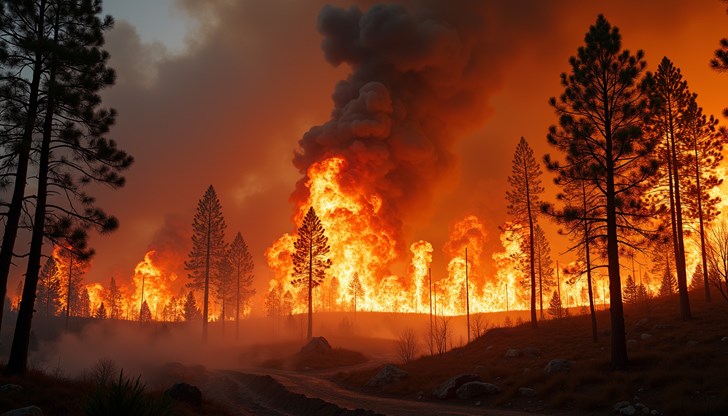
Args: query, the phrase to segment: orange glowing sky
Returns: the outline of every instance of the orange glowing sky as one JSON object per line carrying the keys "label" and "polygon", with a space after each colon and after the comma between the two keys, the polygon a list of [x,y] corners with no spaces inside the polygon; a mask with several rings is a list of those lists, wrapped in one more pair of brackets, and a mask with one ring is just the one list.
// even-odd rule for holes
{"label": "orange glowing sky", "polygon": [[[105,93],[105,102],[119,110],[118,122],[110,136],[137,159],[127,176],[127,185],[121,191],[98,190],[99,204],[119,218],[122,227],[110,236],[94,236],[91,245],[98,251],[86,281],[107,283],[111,276],[129,282],[135,267],[148,249],[163,247],[186,256],[195,206],[209,184],[216,187],[228,225],[228,239],[240,230],[255,256],[257,292],[263,294],[272,275],[264,260],[264,252],[281,234],[292,231],[290,195],[299,176],[291,161],[299,138],[312,126],[327,122],[332,107],[331,94],[337,81],[347,76],[348,67],[331,67],[322,56],[315,20],[323,4],[371,6],[371,1],[207,1],[179,0],[171,6],[190,23],[185,43],[173,53],[165,52],[163,43],[145,43],[137,28],[148,24],[133,20],[143,9],[118,22],[106,39],[112,65],[118,72],[117,85]],[[539,159],[549,150],[545,137],[548,126],[557,121],[546,100],[561,93],[558,75],[568,69],[568,60],[583,43],[584,34],[600,12],[621,31],[625,48],[645,50],[649,71],[666,55],[678,66],[707,113],[717,114],[727,105],[728,77],[711,71],[708,63],[720,38],[728,36],[728,16],[719,0],[683,1],[508,1],[502,16],[492,16],[495,34],[492,53],[499,59],[489,76],[489,111],[483,113],[475,131],[460,139],[456,149],[460,166],[421,217],[403,225],[407,241],[427,240],[433,244],[433,276],[446,274],[446,262],[442,253],[450,225],[471,213],[483,220],[488,237],[482,263],[485,273],[495,273],[490,259],[493,252],[501,250],[498,227],[507,221],[505,191],[513,153],[520,136],[526,137]],[[545,225],[554,246],[561,247],[553,225]],[[470,1],[453,1],[453,7],[469,7]],[[520,26],[518,33],[507,28]],[[408,5],[422,2],[402,1]]]}

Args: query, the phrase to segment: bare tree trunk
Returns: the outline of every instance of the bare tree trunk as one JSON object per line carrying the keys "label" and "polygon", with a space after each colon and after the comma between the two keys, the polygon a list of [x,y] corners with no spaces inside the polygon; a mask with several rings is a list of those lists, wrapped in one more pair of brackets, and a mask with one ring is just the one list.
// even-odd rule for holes
{"label": "bare tree trunk", "polygon": [[597,326],[594,303],[592,283],[590,250],[589,237],[590,236],[589,227],[586,217],[587,208],[585,184],[582,181],[584,218],[583,220],[584,224],[584,233],[585,255],[586,269],[587,273],[588,291],[590,307],[590,316],[593,342],[598,342]]}
{"label": "bare tree trunk", "polygon": [[676,225],[677,234],[676,263],[680,305],[680,314],[682,319],[691,319],[691,314],[687,284],[686,265],[684,243],[682,213],[680,188],[679,161],[677,157],[676,144],[676,140],[674,130],[674,122],[670,112],[670,127],[671,149],[673,163],[672,167],[674,180],[675,205]]}
{"label": "bare tree trunk", "polygon": [[313,278],[313,240],[309,236],[309,267],[308,290],[308,320],[307,339],[312,339],[312,307],[313,305],[312,300]]}

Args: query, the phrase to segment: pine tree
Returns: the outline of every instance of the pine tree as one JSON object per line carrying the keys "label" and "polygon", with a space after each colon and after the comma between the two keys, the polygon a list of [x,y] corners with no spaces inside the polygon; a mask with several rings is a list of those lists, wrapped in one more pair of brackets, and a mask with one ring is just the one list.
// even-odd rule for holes
{"label": "pine tree", "polygon": [[560,318],[565,317],[564,310],[560,296],[558,291],[553,291],[551,299],[549,303],[548,312],[552,317],[556,318]]}
{"label": "pine tree", "polygon": [[148,304],[146,300],[142,303],[140,310],[140,322],[143,323],[151,322],[153,320],[151,311]]}
{"label": "pine tree", "polygon": [[705,280],[703,276],[703,269],[701,265],[697,265],[693,274],[691,280],[689,287],[689,291],[695,291],[703,289],[704,282]]}
{"label": "pine tree", "polygon": [[684,169],[684,136],[680,123],[680,119],[686,110],[690,94],[686,82],[683,78],[679,69],[675,67],[669,59],[665,57],[661,62],[656,73],[648,78],[649,88],[650,115],[646,130],[659,141],[663,142],[656,150],[657,154],[666,162],[657,173],[663,173],[654,177],[657,182],[666,177],[668,190],[670,221],[672,229],[673,246],[678,285],[680,296],[680,313],[682,319],[689,319],[691,315],[687,287],[685,251],[684,242],[682,196],[681,190],[685,188]]}
{"label": "pine tree", "polygon": [[623,295],[624,303],[632,305],[638,303],[639,297],[638,287],[635,282],[631,275],[628,275],[625,285]]}
{"label": "pine tree", "polygon": [[54,250],[54,256],[56,263],[61,285],[60,293],[62,302],[65,308],[66,328],[67,330],[70,316],[81,316],[81,299],[83,288],[83,276],[89,266],[90,253],[84,248],[85,238],[80,241],[67,241],[68,246],[57,246]]}
{"label": "pine tree", "polygon": [[312,206],[308,211],[298,231],[298,237],[294,244],[295,251],[292,257],[294,269],[292,285],[307,285],[308,319],[307,339],[312,339],[312,321],[313,303],[312,299],[313,289],[321,284],[325,278],[326,271],[331,265],[331,260],[326,257],[330,249],[327,238],[324,234],[325,230],[315,212]]}
{"label": "pine tree", "polygon": [[193,291],[190,291],[186,296],[183,308],[183,316],[185,321],[188,322],[195,320],[199,317],[199,310],[197,306]]}
{"label": "pine tree", "polygon": [[610,285],[611,349],[611,364],[613,369],[623,369],[628,362],[620,276],[619,253],[620,238],[624,242],[639,223],[648,219],[648,214],[641,205],[641,197],[645,190],[646,180],[654,174],[658,163],[651,156],[656,143],[653,138],[643,136],[641,125],[646,104],[640,79],[646,65],[641,50],[635,55],[622,49],[620,32],[601,15],[585,36],[585,45],[578,49],[577,56],[570,58],[571,74],[562,74],[561,82],[565,92],[558,99],[552,98],[550,102],[559,117],[559,127],[552,126],[547,137],[550,144],[566,154],[565,162],[556,162],[546,157],[547,165],[561,177],[580,179],[595,184],[603,195],[603,215],[592,220],[599,222],[606,243],[607,265]]}
{"label": "pine tree", "polygon": [[49,257],[46,262],[40,275],[37,290],[37,310],[47,317],[52,316],[56,316],[60,308],[61,304],[60,300],[61,294],[61,282],[58,276],[58,272],[55,261],[53,257]]}
{"label": "pine tree", "polygon": [[291,316],[293,312],[293,298],[292,293],[288,290],[286,290],[282,297],[281,306],[281,315]]}
{"label": "pine tree", "polygon": [[122,315],[123,301],[123,297],[121,291],[116,282],[114,277],[112,275],[110,282],[108,292],[109,313],[109,317],[113,319],[120,319]]}
{"label": "pine tree", "polygon": [[185,264],[185,268],[190,272],[189,276],[191,280],[188,286],[196,290],[203,290],[202,333],[203,342],[207,340],[209,307],[209,295],[211,280],[215,275],[215,270],[220,264],[221,259],[226,255],[226,248],[224,235],[226,226],[219,200],[211,184],[198,204],[193,224],[192,248],[189,254],[189,259]]}
{"label": "pine tree", "polygon": [[349,294],[352,298],[354,312],[356,315],[357,307],[357,300],[363,296],[364,296],[364,290],[361,284],[361,282],[357,273],[355,273],[353,277],[348,286],[348,290]]}
{"label": "pine tree", "polygon": [[[710,64],[713,69],[718,72],[728,72],[728,38],[722,38],[719,43],[720,43],[720,48],[714,51],[714,56],[712,60],[711,58]],[[724,110],[724,116],[728,117],[728,108]],[[725,0],[722,2],[726,2]]]}
{"label": "pine tree", "polygon": [[235,237],[230,247],[228,255],[233,269],[235,289],[235,310],[236,332],[236,339],[239,339],[239,322],[241,313],[241,309],[256,292],[252,287],[254,277],[253,273],[254,269],[254,264],[252,256],[240,232],[238,232]]}
{"label": "pine tree", "polygon": [[669,267],[666,268],[662,277],[661,284],[659,290],[659,296],[664,297],[673,295],[677,289],[677,280]]}
{"label": "pine tree", "polygon": [[105,319],[107,318],[107,314],[105,306],[103,302],[101,302],[99,306],[94,313],[94,318],[99,319]]}
{"label": "pine tree", "polygon": [[514,154],[512,169],[512,174],[508,179],[511,189],[505,193],[508,204],[508,214],[513,216],[515,222],[521,225],[528,234],[526,240],[529,248],[530,292],[531,327],[537,328],[536,302],[536,263],[535,252],[536,248],[535,239],[535,226],[540,204],[540,195],[545,190],[542,186],[540,177],[542,173],[541,168],[534,158],[532,149],[522,136]]}
{"label": "pine tree", "polygon": [[106,66],[109,55],[103,48],[105,31],[110,29],[113,23],[111,16],[100,20],[101,1],[70,2],[57,0],[40,0],[38,11],[47,5],[48,38],[44,43],[44,72],[40,92],[42,106],[38,106],[38,143],[32,149],[32,160],[37,160],[35,207],[25,280],[25,290],[15,329],[8,365],[8,373],[25,372],[36,289],[39,277],[44,239],[57,243],[64,239],[87,240],[87,230],[92,228],[105,234],[118,228],[118,221],[95,205],[95,199],[85,191],[91,183],[101,183],[117,189],[124,185],[124,177],[118,174],[132,164],[133,158],[117,148],[116,143],[103,137],[115,122],[115,110],[99,108],[101,101],[100,90],[113,84],[115,77],[114,71]]}
{"label": "pine tree", "polygon": [[276,285],[269,289],[268,293],[265,300],[265,309],[267,317],[278,317],[281,313],[281,295],[279,287]]}
{"label": "pine tree", "polygon": [[687,215],[698,222],[698,229],[700,245],[703,285],[706,301],[710,302],[710,286],[708,282],[708,265],[706,235],[706,228],[719,213],[718,205],[721,200],[720,196],[711,196],[711,190],[722,184],[722,178],[718,177],[717,170],[723,159],[723,150],[728,141],[728,134],[721,130],[717,129],[718,120],[712,116],[706,117],[697,103],[695,93],[690,98],[686,111],[682,115],[681,121],[684,130],[686,150],[686,159],[684,164],[687,171],[686,176],[688,180],[686,192],[686,201]]}

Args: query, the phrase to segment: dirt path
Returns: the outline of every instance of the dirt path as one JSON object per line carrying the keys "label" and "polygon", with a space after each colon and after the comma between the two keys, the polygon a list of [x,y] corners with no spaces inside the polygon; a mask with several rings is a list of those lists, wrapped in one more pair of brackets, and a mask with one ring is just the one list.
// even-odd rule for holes
{"label": "dirt path", "polygon": [[[397,416],[443,415],[454,416],[486,415],[493,416],[515,416],[534,415],[534,413],[483,408],[472,405],[463,405],[432,401],[417,401],[367,395],[359,392],[345,389],[318,374],[311,374],[260,368],[247,368],[240,371],[221,370],[213,372],[211,379],[214,383],[218,383],[217,392],[224,396],[214,398],[242,415],[248,415],[252,405],[261,412],[251,414],[272,415],[320,414],[340,415],[347,414],[352,415],[379,414]],[[323,402],[334,405],[338,410],[331,408],[318,408]],[[240,405],[240,411],[234,406]]]}

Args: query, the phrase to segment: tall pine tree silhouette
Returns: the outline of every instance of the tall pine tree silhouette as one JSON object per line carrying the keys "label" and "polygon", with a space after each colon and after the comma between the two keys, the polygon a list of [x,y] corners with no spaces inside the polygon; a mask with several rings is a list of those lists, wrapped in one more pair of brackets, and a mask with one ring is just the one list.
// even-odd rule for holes
{"label": "tall pine tree silhouette", "polygon": [[571,73],[562,75],[560,80],[565,92],[557,99],[552,97],[550,102],[559,118],[559,127],[552,126],[547,136],[549,143],[565,154],[565,162],[556,162],[546,157],[547,165],[561,177],[582,179],[595,185],[602,193],[604,208],[602,215],[594,220],[598,220],[606,241],[607,262],[610,291],[611,343],[611,365],[613,369],[623,369],[628,364],[619,259],[619,244],[628,242],[629,235],[642,220],[646,220],[647,214],[641,205],[645,181],[656,172],[657,162],[651,158],[656,141],[642,134],[642,124],[646,103],[640,81],[646,65],[641,50],[635,55],[622,48],[620,32],[600,14],[585,36],[585,45],[578,48],[577,55],[570,58]]}
{"label": "tall pine tree silhouette", "polygon": [[239,322],[241,311],[241,306],[244,306],[248,299],[254,295],[256,290],[252,288],[253,279],[254,263],[247,245],[241,233],[238,231],[232,243],[228,254],[234,277],[235,295],[235,310],[236,332],[236,339],[239,339],[239,335],[240,329]]}
{"label": "tall pine tree silhouette", "polygon": [[294,268],[292,284],[297,285],[306,285],[308,306],[308,320],[307,339],[312,338],[312,317],[313,307],[312,296],[313,288],[317,287],[324,281],[326,271],[331,265],[331,260],[326,257],[330,249],[327,238],[324,234],[325,230],[315,212],[312,206],[308,211],[298,231],[298,238],[294,244],[295,251],[292,257]]}
{"label": "tall pine tree silhouette", "polygon": [[533,156],[533,151],[522,136],[518,144],[513,158],[512,175],[508,178],[511,188],[506,194],[506,198],[509,203],[508,208],[508,213],[513,216],[516,223],[522,225],[527,234],[525,239],[529,248],[530,297],[531,325],[533,329],[537,327],[536,301],[537,296],[535,242],[535,236],[536,218],[539,212],[540,200],[539,195],[545,190],[542,186],[540,177],[542,172],[538,163]]}
{"label": "tall pine tree silhouette", "polygon": [[209,301],[211,284],[211,280],[215,274],[216,269],[221,263],[222,258],[226,255],[225,232],[226,226],[220,202],[212,185],[211,184],[198,204],[196,213],[193,222],[192,248],[185,263],[185,267],[189,272],[189,277],[191,281],[188,285],[191,289],[203,291],[202,332],[202,339],[206,342],[208,335]]}

